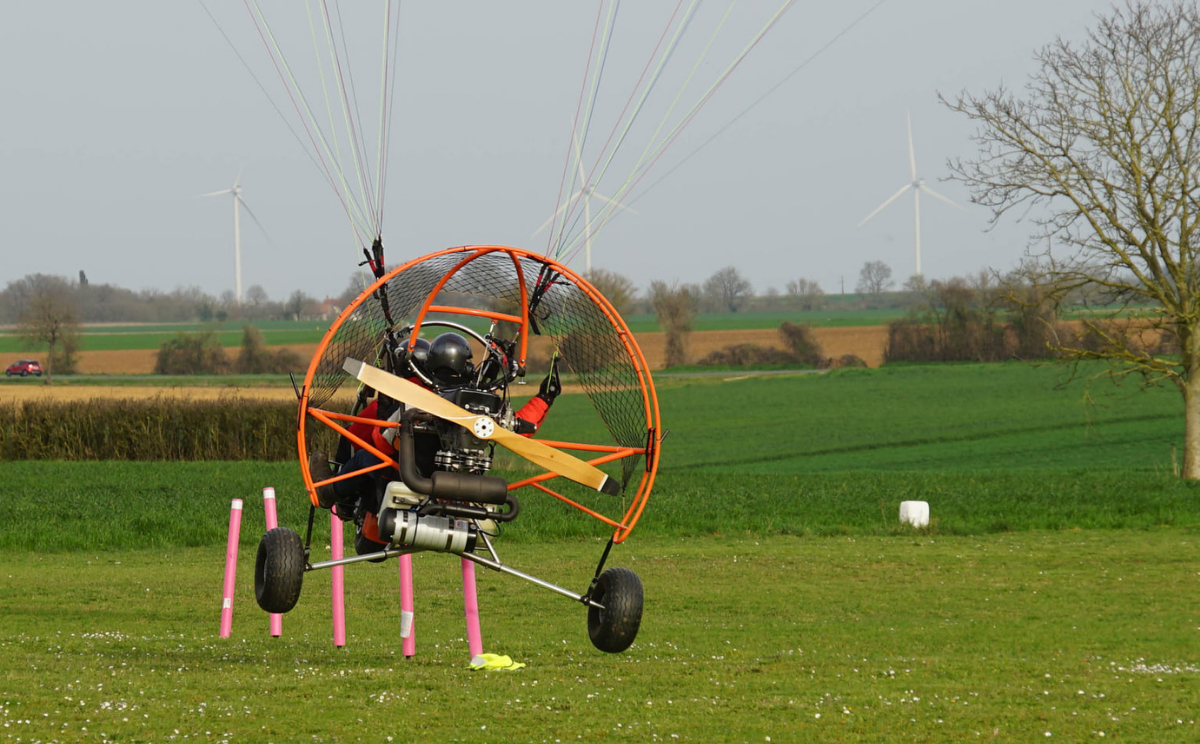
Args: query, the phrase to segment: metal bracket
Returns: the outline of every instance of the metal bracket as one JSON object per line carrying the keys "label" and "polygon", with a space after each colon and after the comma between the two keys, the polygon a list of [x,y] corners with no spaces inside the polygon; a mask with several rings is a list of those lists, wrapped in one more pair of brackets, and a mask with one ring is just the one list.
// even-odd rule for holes
{"label": "metal bracket", "polygon": [[613,539],[610,537],[596,569],[595,574],[589,585],[588,589],[580,599],[581,602],[593,606],[599,606],[592,602],[591,597],[598,583],[599,578],[601,574],[610,552],[614,544]]}

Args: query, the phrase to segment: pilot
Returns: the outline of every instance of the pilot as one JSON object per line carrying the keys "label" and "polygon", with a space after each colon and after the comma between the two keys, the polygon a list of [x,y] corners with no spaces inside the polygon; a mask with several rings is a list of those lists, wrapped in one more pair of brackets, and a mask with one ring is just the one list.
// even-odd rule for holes
{"label": "pilot", "polygon": [[[375,540],[374,519],[387,483],[399,479],[399,473],[394,468],[385,468],[319,487],[317,491],[319,507],[327,509],[335,508],[338,516],[346,521],[354,517],[357,505],[362,518],[356,542],[357,553],[380,551],[384,546]],[[422,348],[424,341],[419,338],[411,359],[444,390],[469,385],[475,373],[470,345],[462,335],[447,331]],[[521,425],[517,432],[529,437],[536,432],[561,390],[556,357],[537,394],[515,414]],[[394,442],[399,428],[355,424],[349,430],[389,456],[395,456]],[[435,456],[440,447],[440,439],[434,434],[414,438],[417,469],[427,478],[433,471]],[[365,418],[398,422],[404,409],[399,403],[381,395],[360,414]],[[340,472],[355,472],[377,464],[381,461],[369,450],[359,448],[341,468]],[[309,468],[314,482],[335,476],[324,451],[316,451],[309,457]],[[415,374],[407,379],[424,387],[429,387]],[[361,542],[364,535],[369,542]]]}

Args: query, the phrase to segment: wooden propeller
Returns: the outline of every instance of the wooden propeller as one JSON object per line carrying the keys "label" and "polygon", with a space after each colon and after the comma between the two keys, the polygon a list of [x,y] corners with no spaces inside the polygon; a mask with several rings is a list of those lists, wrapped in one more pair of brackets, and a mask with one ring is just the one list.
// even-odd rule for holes
{"label": "wooden propeller", "polygon": [[549,471],[603,493],[616,496],[621,492],[619,483],[597,468],[575,457],[540,442],[517,434],[497,425],[490,417],[473,413],[447,400],[434,392],[375,367],[348,357],[344,364],[345,371],[367,385],[400,402],[467,429],[480,439],[492,441],[544,468]]}

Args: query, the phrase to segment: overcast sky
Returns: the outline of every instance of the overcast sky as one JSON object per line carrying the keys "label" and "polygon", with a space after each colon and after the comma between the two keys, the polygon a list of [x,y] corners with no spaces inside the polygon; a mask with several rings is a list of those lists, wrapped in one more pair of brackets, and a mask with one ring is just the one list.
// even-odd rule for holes
{"label": "overcast sky", "polygon": [[[986,233],[988,215],[957,182],[944,182],[947,158],[972,154],[969,122],[938,104],[937,94],[1020,85],[1033,69],[1033,51],[1060,36],[1075,40],[1111,2],[1080,0],[888,0],[717,139],[652,188],[655,181],[879,1],[873,0],[797,0],[627,198],[637,213],[618,216],[594,238],[593,265],[626,273],[642,287],[655,278],[700,281],[722,266],[737,264],[760,292],[800,276],[817,280],[827,292],[851,291],[865,260],[884,260],[901,280],[914,272],[912,199],[903,197],[860,230],[856,224],[910,179],[904,115],[911,111],[918,176],[966,210],[922,199],[922,264],[930,279],[1013,266],[1025,249],[1028,226],[1008,222]],[[345,213],[332,188],[198,2],[109,1],[6,4],[0,31],[0,95],[4,112],[0,143],[0,285],[38,271],[139,289],[195,285],[215,295],[234,286],[230,198],[196,199],[196,195],[230,187],[240,171],[244,197],[272,240],[243,217],[243,287],[260,284],[276,299],[298,288],[316,296],[339,293],[355,268],[359,253]],[[399,7],[400,48],[383,229],[390,263],[465,243],[499,243],[546,250],[546,236],[530,236],[555,208],[596,15],[596,2],[407,0]],[[623,2],[585,157],[598,154],[675,2]],[[288,100],[241,1],[205,0],[223,29],[279,106]],[[644,121],[669,106],[729,4],[708,0],[671,63],[674,76],[652,91]],[[783,3],[778,0],[744,0],[734,6],[700,72],[712,78]],[[340,8],[352,35],[352,61],[366,80],[380,65],[382,3],[357,0]],[[266,17],[282,32],[308,29],[302,2],[271,3]],[[644,127],[630,131],[623,151],[639,153],[654,134]],[[628,173],[613,171],[596,187],[613,192]],[[379,126],[371,119],[363,127],[374,138]]]}

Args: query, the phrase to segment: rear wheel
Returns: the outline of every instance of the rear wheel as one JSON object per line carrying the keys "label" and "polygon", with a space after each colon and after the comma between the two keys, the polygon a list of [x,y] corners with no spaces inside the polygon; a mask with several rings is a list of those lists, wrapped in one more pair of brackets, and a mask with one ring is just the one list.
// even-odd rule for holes
{"label": "rear wheel", "polygon": [[305,565],[304,543],[296,532],[288,528],[276,528],[266,532],[260,542],[256,558],[255,575],[255,592],[257,602],[263,610],[273,613],[286,613],[294,607],[300,595]]}
{"label": "rear wheel", "polygon": [[596,648],[607,653],[618,653],[627,649],[633,642],[639,629],[643,606],[643,589],[639,577],[632,571],[625,568],[610,568],[601,575],[591,595],[592,599],[605,606],[604,610],[589,606],[588,619],[588,630],[591,641]]}
{"label": "rear wheel", "polygon": [[29,373],[27,370],[22,370],[20,374],[21,377],[27,377]]}

